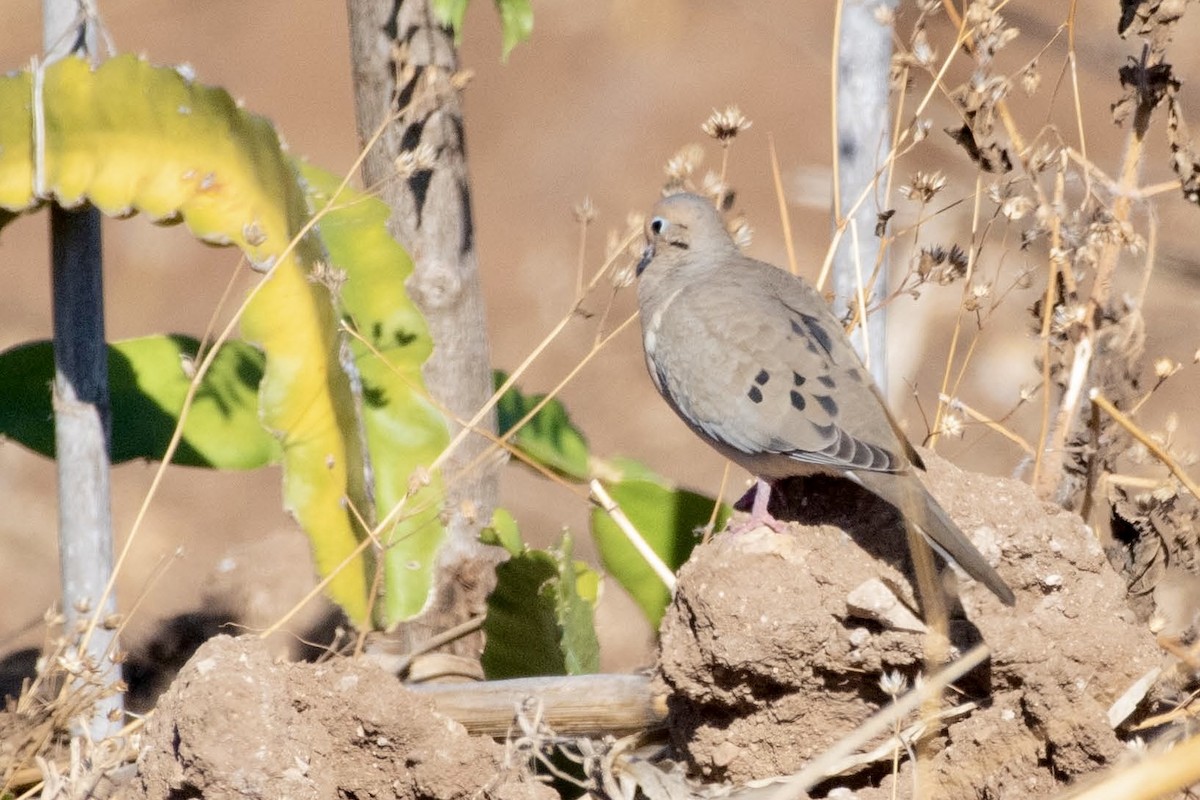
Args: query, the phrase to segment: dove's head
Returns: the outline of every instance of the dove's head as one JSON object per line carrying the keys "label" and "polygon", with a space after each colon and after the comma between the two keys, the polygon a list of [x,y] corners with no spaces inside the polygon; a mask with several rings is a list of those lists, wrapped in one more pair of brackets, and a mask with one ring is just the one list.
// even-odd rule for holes
{"label": "dove's head", "polygon": [[646,222],[645,229],[647,244],[637,270],[639,277],[648,272],[647,279],[657,272],[659,278],[682,267],[700,268],[720,264],[725,256],[737,255],[737,249],[725,226],[721,216],[710,200],[694,194],[681,193],[666,197],[657,203]]}

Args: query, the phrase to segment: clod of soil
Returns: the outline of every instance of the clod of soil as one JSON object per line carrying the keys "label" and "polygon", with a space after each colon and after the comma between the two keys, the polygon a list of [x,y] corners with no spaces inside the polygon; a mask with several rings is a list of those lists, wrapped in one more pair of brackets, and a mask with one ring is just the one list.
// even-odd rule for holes
{"label": "clod of soil", "polygon": [[[699,778],[740,782],[792,773],[891,701],[879,683],[884,672],[899,671],[911,682],[922,667],[924,634],[879,622],[847,599],[861,586],[881,579],[901,597],[912,596],[905,579],[904,534],[894,510],[840,482],[810,482],[798,510],[794,491],[792,513],[820,523],[779,534],[763,531],[723,536],[697,550],[680,572],[677,596],[663,623],[660,672],[670,694],[672,743]],[[1098,543],[1078,517],[1041,502],[1024,483],[964,473],[931,456],[928,484],[964,531],[996,566],[1018,595],[1017,608],[1006,608],[977,583],[960,580],[962,609],[951,622],[951,641],[964,648],[982,638],[992,650],[991,661],[959,684],[971,697],[950,693],[953,704],[975,699],[977,706],[957,713],[929,747],[932,769],[921,775],[923,797],[965,798],[1043,796],[1120,758],[1125,748],[1105,716],[1110,704],[1161,659],[1150,634],[1124,603],[1125,587],[1108,565]],[[822,788],[848,787],[862,800],[891,796],[892,762],[890,747],[885,757],[829,780]],[[897,777],[900,797],[911,796],[912,781],[906,757]],[[864,549],[894,562],[890,565],[870,556]]]}
{"label": "clod of soil", "polygon": [[394,676],[369,663],[341,658],[324,663],[275,663],[264,643],[252,637],[234,639],[223,635],[203,644],[159,701],[157,711],[148,723],[138,767],[138,797],[178,800],[189,797],[293,798],[472,798],[482,793],[507,800],[550,800],[558,795],[549,787],[532,780],[521,769],[504,767],[504,746],[486,738],[469,736],[460,725],[435,712],[430,702],[404,689]]}

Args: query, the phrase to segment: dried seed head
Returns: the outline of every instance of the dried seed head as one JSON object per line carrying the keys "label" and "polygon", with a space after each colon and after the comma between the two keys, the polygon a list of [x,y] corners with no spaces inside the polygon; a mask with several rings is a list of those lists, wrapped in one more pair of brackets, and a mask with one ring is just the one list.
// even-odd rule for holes
{"label": "dried seed head", "polygon": [[952,438],[961,438],[964,433],[964,426],[962,418],[955,414],[948,414],[942,419],[941,432],[944,436]]}
{"label": "dried seed head", "polygon": [[689,178],[702,163],[704,159],[704,151],[700,145],[693,143],[684,146],[669,159],[664,168],[666,175],[673,181],[681,183]]}
{"label": "dried seed head", "polygon": [[992,287],[987,283],[980,283],[972,286],[970,291],[964,299],[963,304],[965,310],[973,312],[978,310],[983,307],[983,302],[990,293]]}
{"label": "dried seed head", "polygon": [[1179,483],[1173,478],[1164,481],[1164,484],[1152,490],[1151,497],[1160,504],[1165,503],[1174,499],[1179,495],[1180,491]]}
{"label": "dried seed head", "polygon": [[596,217],[597,213],[596,209],[590,197],[586,196],[581,202],[574,206],[573,212],[577,221],[585,225],[589,224]]}
{"label": "dried seed head", "polygon": [[1038,67],[1036,58],[1018,75],[1018,81],[1023,92],[1028,96],[1032,96],[1036,93],[1041,81],[1041,74]]}
{"label": "dried seed head", "polygon": [[410,495],[415,494],[423,488],[430,485],[432,477],[428,468],[418,465],[410,475],[408,482],[408,492]]}
{"label": "dried seed head", "polygon": [[315,283],[325,286],[334,297],[340,297],[340,293],[348,278],[346,270],[336,268],[323,261],[318,261],[313,266],[310,273],[309,280]]}
{"label": "dried seed head", "polygon": [[937,57],[936,52],[929,43],[925,29],[921,28],[916,31],[912,38],[911,49],[911,56],[914,63],[919,66],[926,69],[932,69]]}
{"label": "dried seed head", "polygon": [[905,676],[898,671],[894,670],[882,674],[879,680],[879,686],[883,692],[894,699],[904,692],[907,687],[907,680]]}
{"label": "dried seed head", "polygon": [[944,262],[946,254],[944,250],[939,246],[934,245],[925,247],[920,251],[916,268],[918,276],[924,281],[928,279],[935,267]]}
{"label": "dried seed head", "polygon": [[1055,333],[1061,335],[1068,335],[1085,325],[1087,317],[1087,306],[1082,303],[1074,303],[1069,305],[1059,306],[1055,310],[1052,322],[1052,327]]}
{"label": "dried seed head", "polygon": [[712,115],[702,124],[701,129],[704,133],[726,145],[741,132],[751,127],[752,122],[745,117],[737,106],[732,105],[721,111],[714,109]]}
{"label": "dried seed head", "polygon": [[436,152],[428,143],[421,143],[415,149],[401,151],[394,161],[394,165],[401,178],[407,178],[418,172],[432,170],[436,164]]}
{"label": "dried seed head", "polygon": [[249,245],[256,247],[265,243],[267,239],[266,233],[259,222],[255,220],[244,225],[242,231],[243,237]]}
{"label": "dried seed head", "polygon": [[938,245],[931,245],[922,249],[918,258],[917,273],[922,280],[934,280],[941,285],[947,285],[966,274],[968,260],[964,251],[957,245],[952,245],[949,251]]}
{"label": "dried seed head", "polygon": [[969,260],[965,251],[955,243],[951,248],[947,257],[947,266],[943,272],[943,278],[939,280],[940,283],[947,284],[966,275],[969,264]]}
{"label": "dried seed head", "polygon": [[700,187],[700,193],[710,198],[715,202],[719,202],[722,211],[728,211],[734,200],[734,192],[728,184],[722,181],[719,175],[712,171],[707,171],[702,179]]}
{"label": "dried seed head", "polygon": [[899,187],[899,192],[907,198],[923,204],[929,203],[946,185],[946,177],[939,171],[930,174],[918,170],[911,178],[907,185]]}
{"label": "dried seed head", "polygon": [[1040,174],[1056,164],[1061,168],[1063,165],[1062,161],[1066,152],[1056,146],[1048,144],[1043,144],[1036,147],[1029,157],[1030,170],[1036,174]]}
{"label": "dried seed head", "polygon": [[1033,200],[1023,195],[1016,195],[1005,200],[1001,206],[1001,212],[1008,220],[1013,221],[1020,220],[1034,210],[1036,206]]}
{"label": "dried seed head", "polygon": [[1170,377],[1181,368],[1180,364],[1167,357],[1160,357],[1154,361],[1154,370],[1156,377],[1160,380],[1164,380]]}

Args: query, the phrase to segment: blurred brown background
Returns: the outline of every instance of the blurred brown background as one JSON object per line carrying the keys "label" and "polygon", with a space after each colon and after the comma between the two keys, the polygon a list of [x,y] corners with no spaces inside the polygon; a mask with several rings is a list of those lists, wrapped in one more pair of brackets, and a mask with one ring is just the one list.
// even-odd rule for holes
{"label": "blurred brown background", "polygon": [[[588,195],[601,212],[589,235],[588,269],[600,266],[607,229],[623,227],[627,212],[647,210],[659,193],[664,162],[683,144],[703,141],[699,126],[713,108],[736,102],[754,123],[732,152],[731,180],[756,232],[751,254],[781,264],[785,257],[767,154],[766,133],[776,138],[802,269],[813,277],[829,243],[830,61],[835,3],[732,0],[597,0],[535,3],[535,33],[503,65],[493,4],[477,0],[468,14],[462,62],[476,73],[466,92],[467,131],[480,255],[495,366],[512,369],[571,306],[579,231],[571,209]],[[100,0],[100,11],[119,50],[142,52],[157,64],[191,63],[200,81],[226,87],[251,110],[271,118],[293,150],[334,171],[348,171],[356,155],[344,6],[322,0],[210,0],[200,3]],[[255,594],[273,582],[302,585],[309,573],[304,539],[280,510],[279,477],[274,471],[230,475],[175,468],[155,504],[118,589],[123,607],[147,593],[130,629],[134,640],[166,616],[197,606],[203,589],[226,575],[239,603],[274,603]],[[105,255],[109,337],[115,339],[163,331],[202,333],[238,255],[199,245],[181,228],[158,228],[136,219],[105,223]],[[715,493],[723,463],[677,422],[646,381],[638,337],[631,329],[595,360],[563,396],[597,454],[636,456],[681,483]],[[40,638],[40,616],[58,594],[54,465],[8,442],[0,445],[0,653]],[[1186,366],[1141,412],[1142,424],[1159,431],[1172,410],[1180,415],[1179,442],[1195,442],[1196,336],[1193,313],[1199,212],[1168,192],[1153,207],[1161,226],[1148,314],[1149,355],[1174,358]],[[896,302],[891,320],[892,403],[918,442],[927,431],[911,387],[927,411],[933,408],[961,288],[957,285]],[[1015,96],[1013,105],[1027,136],[1050,123],[1073,145],[1078,141],[1063,27],[1068,4],[1014,0],[1003,13],[1022,34],[1001,56],[1010,74],[1043,49],[1041,88],[1032,99]],[[1117,1],[1083,3],[1076,34],[1082,113],[1089,158],[1111,175],[1119,168],[1125,133],[1110,122],[1109,106],[1119,95],[1115,72],[1141,45],[1117,38]],[[0,349],[50,334],[46,216],[32,213],[0,234]],[[958,394],[996,417],[1015,406],[1020,387],[1036,384],[1027,310],[1041,290],[1036,276],[1033,289],[1009,297],[1006,314],[990,322]],[[928,109],[934,133],[895,173],[898,185],[917,169],[945,171],[952,179],[935,208],[963,200],[922,228],[921,242],[968,243],[975,170],[941,130],[957,118],[940,96]],[[509,467],[504,476],[505,499],[530,539],[546,542],[566,526],[582,532],[587,510],[578,498]],[[0,67],[18,70],[42,49],[36,3],[0,4]],[[999,437],[971,426],[961,440],[945,442],[940,451],[961,465],[1005,475],[1017,467],[1021,454]],[[595,323],[579,319],[521,382],[527,390],[548,390],[588,350]],[[134,463],[116,469],[113,502],[118,536],[128,531],[154,467]],[[1169,55],[1184,85],[1184,108],[1196,112],[1200,96],[1188,79],[1200,78],[1200,24],[1189,17]],[[1019,267],[1044,264],[1044,247],[1020,251],[1016,228],[989,252],[1009,282]],[[622,622],[606,627],[608,664],[635,661],[645,639]],[[1170,178],[1159,119],[1143,181]],[[633,613],[614,585],[608,592],[606,619],[622,620]],[[953,32],[943,15],[931,31],[939,59],[945,55]],[[915,207],[896,196],[897,225],[912,224]],[[1025,416],[1014,424],[1027,438],[1036,437],[1036,418]],[[951,86],[969,74],[961,58],[946,79]],[[634,305],[626,292],[611,319],[622,320]],[[916,11],[906,1],[898,17],[902,33]],[[1123,268],[1135,286],[1141,263],[1127,258]],[[1135,218],[1144,236],[1150,210],[1142,207]],[[720,164],[717,147],[708,147],[708,167]],[[917,78],[914,95],[924,93],[929,79]],[[899,248],[893,264],[902,270],[906,248]]]}

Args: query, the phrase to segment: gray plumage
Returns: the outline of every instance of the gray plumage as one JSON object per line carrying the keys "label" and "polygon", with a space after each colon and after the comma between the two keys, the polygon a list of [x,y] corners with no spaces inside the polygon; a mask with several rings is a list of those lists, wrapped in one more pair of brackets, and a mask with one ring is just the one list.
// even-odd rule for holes
{"label": "gray plumage", "polygon": [[[937,551],[984,584],[1009,606],[1015,601],[1010,589],[922,485],[914,470],[925,466],[897,425],[841,327],[815,289],[801,279],[771,265],[742,255],[711,202],[692,194],[676,194],[659,201],[646,225],[647,245],[639,270],[638,294],[647,366],[656,387],[671,407],[706,442],[765,482],[819,472],[852,479],[905,513]],[[766,513],[766,496],[756,500],[756,512]]]}

